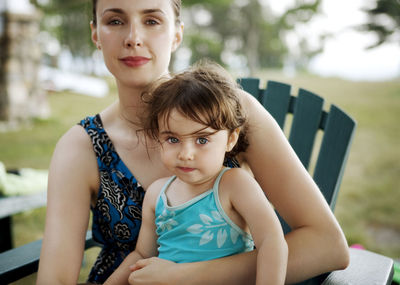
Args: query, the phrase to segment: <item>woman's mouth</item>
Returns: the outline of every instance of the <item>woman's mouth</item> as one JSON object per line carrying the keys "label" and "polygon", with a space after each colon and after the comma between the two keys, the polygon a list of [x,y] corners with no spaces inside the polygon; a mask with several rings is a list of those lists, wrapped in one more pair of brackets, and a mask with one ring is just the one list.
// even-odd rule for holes
{"label": "woman's mouth", "polygon": [[120,61],[122,61],[126,66],[131,67],[139,67],[144,65],[150,61],[150,58],[139,56],[129,56],[127,57],[121,58]]}

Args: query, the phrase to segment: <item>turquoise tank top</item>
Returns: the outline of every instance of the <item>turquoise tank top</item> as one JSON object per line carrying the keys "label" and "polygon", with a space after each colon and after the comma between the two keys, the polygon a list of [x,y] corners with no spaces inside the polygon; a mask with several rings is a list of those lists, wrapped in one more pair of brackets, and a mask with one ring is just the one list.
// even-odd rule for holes
{"label": "turquoise tank top", "polygon": [[167,204],[167,199],[165,193],[169,186],[176,178],[176,176],[171,177],[164,186],[160,193],[156,206],[155,213],[156,230],[158,237],[158,249],[160,258],[170,260],[179,263],[183,263],[201,261],[215,259],[243,252],[254,250],[254,243],[250,234],[244,231],[231,220],[224,211],[221,205],[218,194],[219,183],[223,173],[231,168],[224,168],[220,173],[215,182],[213,188],[205,192],[181,205],[172,207]]}

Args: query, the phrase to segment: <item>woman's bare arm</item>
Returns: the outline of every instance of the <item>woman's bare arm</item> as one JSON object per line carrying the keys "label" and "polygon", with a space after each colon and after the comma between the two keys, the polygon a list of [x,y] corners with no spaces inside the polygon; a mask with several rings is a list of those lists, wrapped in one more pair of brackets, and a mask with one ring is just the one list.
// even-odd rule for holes
{"label": "woman's bare arm", "polygon": [[248,112],[250,124],[249,133],[249,147],[245,154],[245,158],[258,182],[273,205],[292,228],[292,232],[285,236],[289,249],[289,254],[287,276],[287,283],[297,282],[312,277],[322,273],[345,268],[349,261],[347,242],[337,221],[316,184],[303,166],[273,118],[251,95],[244,93],[244,105]]}
{"label": "woman's bare arm", "polygon": [[59,140],[53,155],[49,171],[48,196],[45,230],[38,272],[37,284],[73,284],[77,283],[84,251],[85,235],[88,226],[91,198],[91,189],[97,185],[99,180],[96,160],[89,138],[82,127],[74,126]]}

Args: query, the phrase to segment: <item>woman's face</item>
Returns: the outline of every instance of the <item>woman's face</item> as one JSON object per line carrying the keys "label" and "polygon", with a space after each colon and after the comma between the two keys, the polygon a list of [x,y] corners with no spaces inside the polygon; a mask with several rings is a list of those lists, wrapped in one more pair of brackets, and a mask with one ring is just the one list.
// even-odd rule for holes
{"label": "woman's face", "polygon": [[171,53],[176,50],[180,43],[182,38],[183,26],[176,24],[175,15],[173,11],[171,0],[99,0],[97,4],[97,26],[91,25],[93,42],[102,50],[106,66],[115,77],[119,83],[134,88],[143,87],[168,72],[168,66],[170,61]]}

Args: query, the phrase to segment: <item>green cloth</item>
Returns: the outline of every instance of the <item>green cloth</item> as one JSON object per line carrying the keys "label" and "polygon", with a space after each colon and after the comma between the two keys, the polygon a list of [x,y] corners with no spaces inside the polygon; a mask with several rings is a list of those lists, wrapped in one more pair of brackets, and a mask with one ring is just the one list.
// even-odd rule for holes
{"label": "green cloth", "polygon": [[24,168],[20,169],[18,174],[7,173],[4,164],[0,161],[0,194],[3,196],[9,196],[26,195],[33,194],[41,192],[46,191],[47,188],[48,170],[41,170],[29,168]]}

